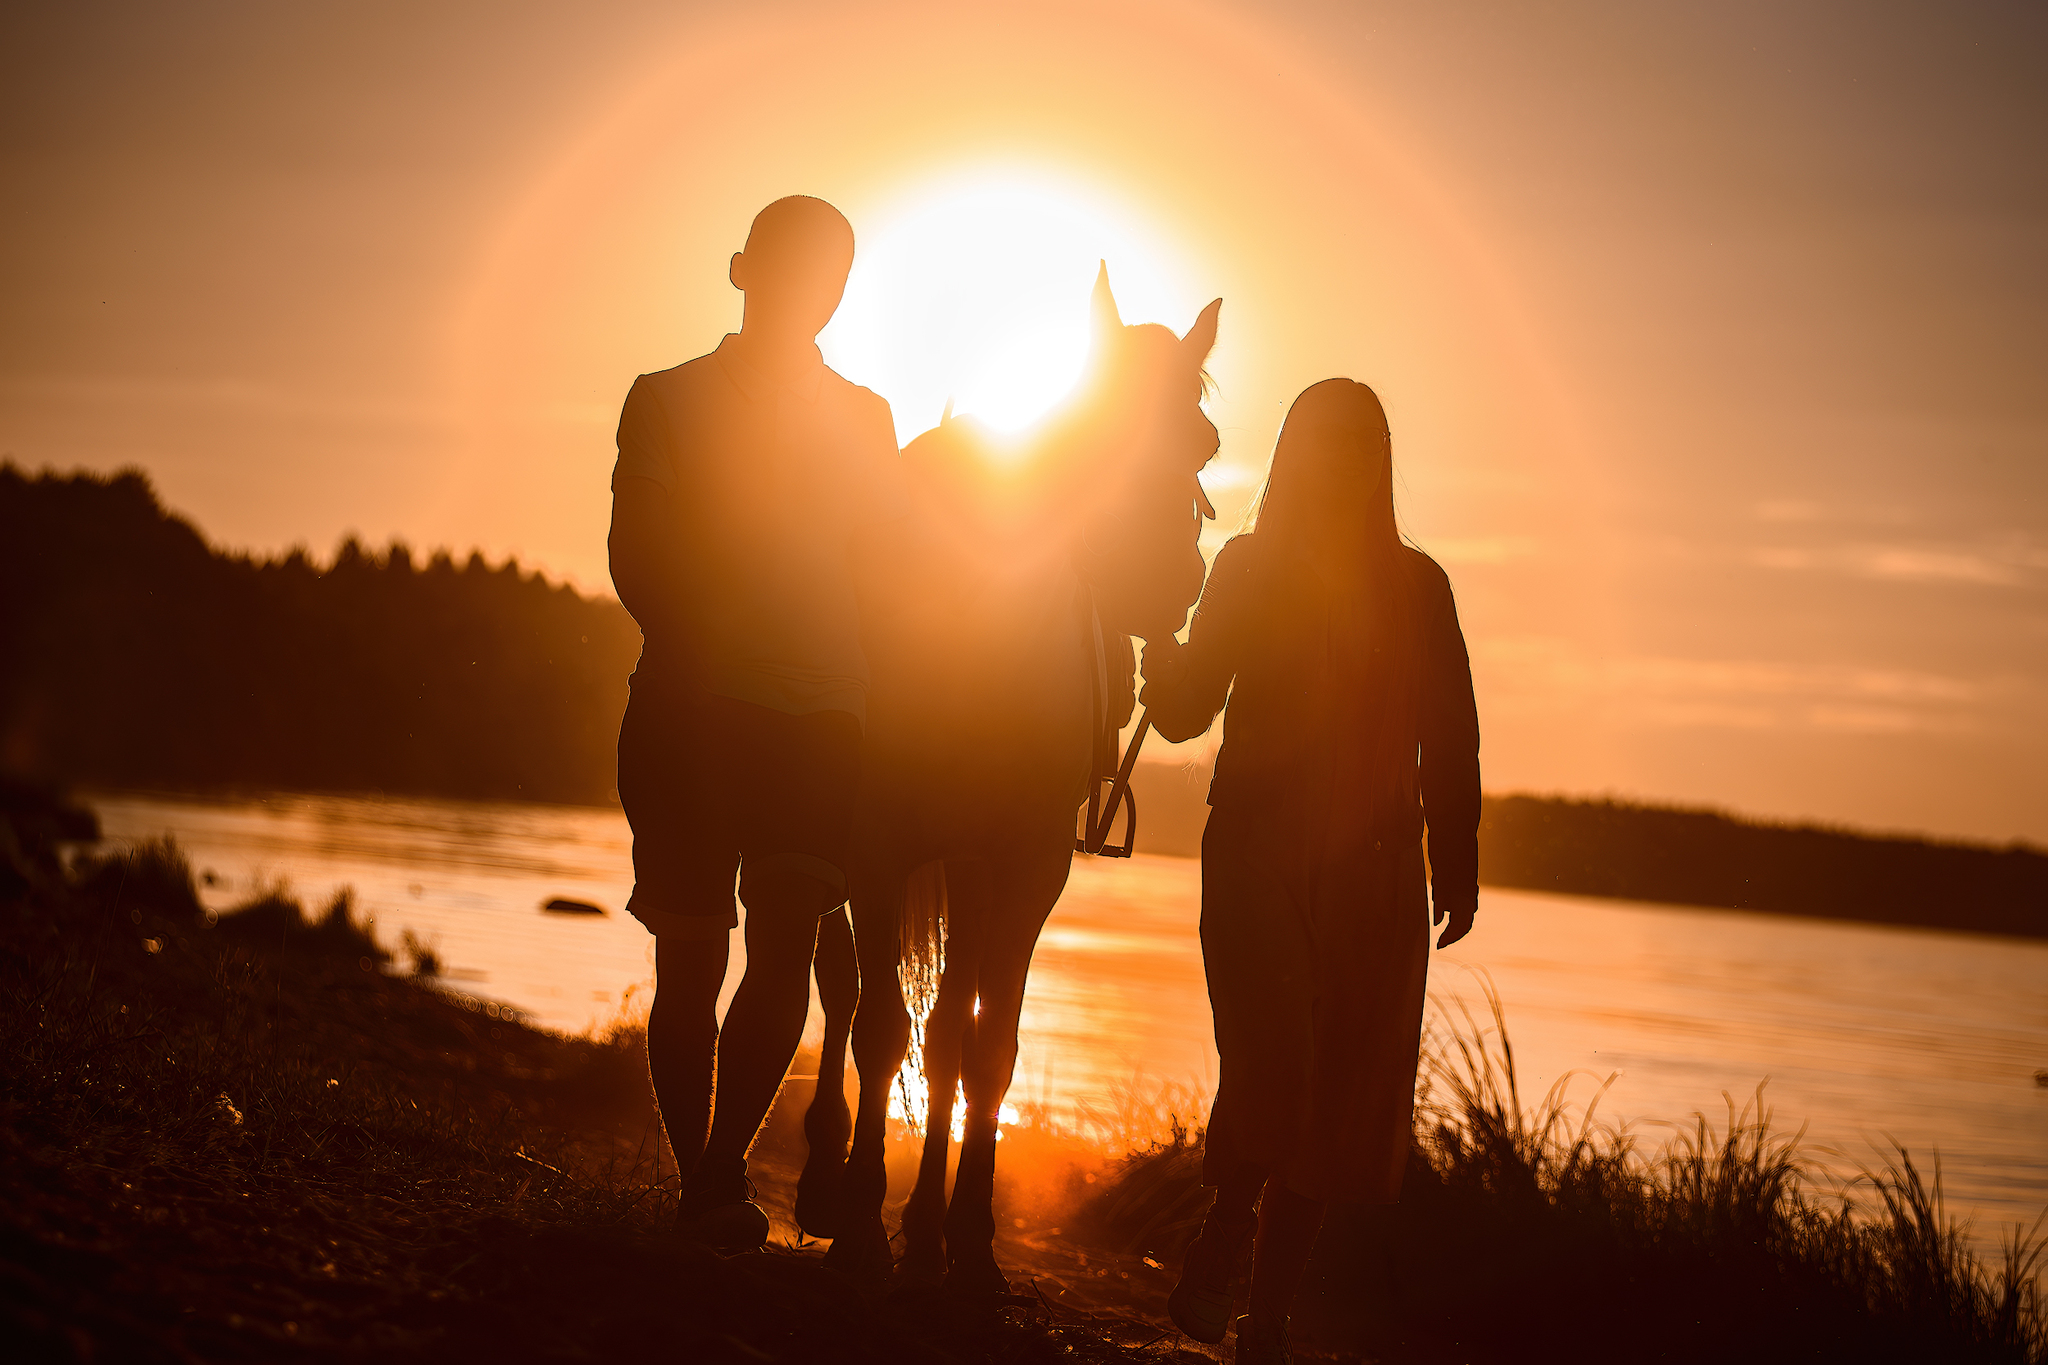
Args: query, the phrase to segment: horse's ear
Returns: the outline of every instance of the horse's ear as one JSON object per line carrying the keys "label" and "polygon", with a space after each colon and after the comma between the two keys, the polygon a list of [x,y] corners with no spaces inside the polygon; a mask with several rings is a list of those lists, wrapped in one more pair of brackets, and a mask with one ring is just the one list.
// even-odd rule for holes
{"label": "horse's ear", "polygon": [[1123,325],[1109,282],[1106,260],[1099,263],[1098,275],[1093,289],[1091,308],[1093,349],[1099,356],[1120,333]]}
{"label": "horse's ear", "polygon": [[1185,354],[1194,366],[1201,367],[1215,343],[1222,300],[1220,298],[1213,301],[1202,311],[1181,342]]}

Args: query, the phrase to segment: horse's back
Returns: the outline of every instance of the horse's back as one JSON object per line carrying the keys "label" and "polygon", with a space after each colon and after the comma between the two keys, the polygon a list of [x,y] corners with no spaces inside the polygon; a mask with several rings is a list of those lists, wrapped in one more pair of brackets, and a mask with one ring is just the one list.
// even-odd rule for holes
{"label": "horse's back", "polygon": [[913,495],[911,600],[885,613],[891,625],[872,641],[867,820],[914,834],[912,845],[945,842],[1057,807],[1070,811],[1084,795],[1094,714],[1093,640],[1077,578],[1066,549],[1006,514],[1000,439],[971,421],[949,421],[917,438],[904,452]]}

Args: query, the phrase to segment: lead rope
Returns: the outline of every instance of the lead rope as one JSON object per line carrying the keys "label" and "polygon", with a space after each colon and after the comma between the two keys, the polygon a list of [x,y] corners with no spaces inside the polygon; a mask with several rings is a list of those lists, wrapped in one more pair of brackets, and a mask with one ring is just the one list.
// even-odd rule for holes
{"label": "lead rope", "polygon": [[[1093,717],[1087,811],[1083,834],[1075,839],[1075,850],[1096,856],[1129,858],[1134,850],[1137,825],[1137,804],[1128,782],[1145,738],[1150,729],[1149,708],[1143,713],[1126,752],[1118,764],[1118,735],[1109,725],[1107,655],[1101,618],[1095,604],[1093,588],[1087,588],[1094,670]],[[1119,846],[1108,842],[1120,805],[1126,812],[1125,838]],[[1101,786],[1106,780],[1111,785],[1106,800],[1102,797]],[[1108,770],[1112,764],[1117,768],[1112,776]]]}

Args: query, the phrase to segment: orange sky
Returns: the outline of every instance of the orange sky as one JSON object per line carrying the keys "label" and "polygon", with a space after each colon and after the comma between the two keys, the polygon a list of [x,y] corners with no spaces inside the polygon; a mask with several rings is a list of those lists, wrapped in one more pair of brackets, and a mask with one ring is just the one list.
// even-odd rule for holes
{"label": "orange sky", "polygon": [[761,203],[788,191],[824,194],[875,235],[922,194],[965,175],[1050,185],[1101,210],[1172,263],[1147,297],[1176,328],[1221,294],[1218,503],[1233,521],[1293,392],[1332,373],[1373,382],[1392,415],[1407,526],[1452,572],[1476,662],[1489,788],[1619,793],[1866,824],[2048,842],[2048,474],[2048,165],[2047,18],[2018,6],[1525,5],[1213,5],[511,5],[59,7],[0,18],[5,316],[0,316],[0,451],[29,466],[150,469],[169,502],[229,546],[330,548],[342,533],[512,554],[601,590],[611,425],[630,377],[699,354],[738,319],[723,263]]}

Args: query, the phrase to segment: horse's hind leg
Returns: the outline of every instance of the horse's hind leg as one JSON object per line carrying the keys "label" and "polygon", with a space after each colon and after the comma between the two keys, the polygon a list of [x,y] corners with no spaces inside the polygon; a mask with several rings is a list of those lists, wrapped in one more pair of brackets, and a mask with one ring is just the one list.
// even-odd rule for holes
{"label": "horse's hind leg", "polygon": [[947,1289],[971,1294],[1002,1293],[1009,1286],[994,1257],[993,1182],[999,1112],[1012,1080],[1019,1048],[1018,1027],[1028,971],[1037,939],[1066,882],[1071,863],[1069,836],[1063,830],[1056,845],[1048,841],[1007,863],[1001,892],[992,900],[977,976],[979,1009],[965,1043],[962,1082],[966,1103],[960,1159],[944,1227],[948,1259]]}
{"label": "horse's hind leg", "polygon": [[837,1232],[825,1263],[862,1278],[886,1279],[892,1268],[889,1238],[882,1217],[887,1191],[886,1151],[889,1095],[908,1049],[911,1025],[897,977],[897,922],[904,894],[900,876],[865,893],[858,883],[851,909],[861,986],[851,1034],[852,1050],[859,1078],[859,1104],[841,1191]]}
{"label": "horse's hind leg", "polygon": [[804,1121],[808,1155],[798,1182],[794,1213],[799,1227],[809,1236],[827,1239],[837,1237],[841,1218],[841,1192],[852,1119],[844,1094],[847,1043],[860,996],[860,972],[848,913],[842,908],[822,918],[813,962],[824,1023],[816,1089]]}

